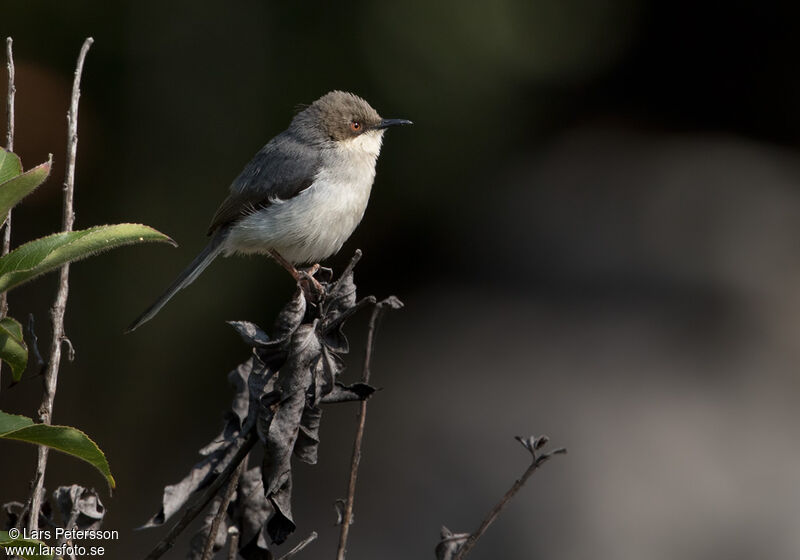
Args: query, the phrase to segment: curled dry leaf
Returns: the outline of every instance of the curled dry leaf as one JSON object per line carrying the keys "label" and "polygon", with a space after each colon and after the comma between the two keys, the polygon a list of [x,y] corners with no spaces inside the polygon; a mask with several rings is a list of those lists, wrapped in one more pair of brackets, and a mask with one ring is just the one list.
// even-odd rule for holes
{"label": "curled dry leaf", "polygon": [[455,534],[443,525],[440,532],[440,540],[435,549],[435,552],[437,560],[452,560],[466,541],[470,537],[470,533],[461,533]]}
{"label": "curled dry leaf", "polygon": [[[53,491],[53,499],[60,514],[65,528],[74,528],[82,530],[98,530],[101,526],[106,510],[95,490],[85,488],[79,485],[74,484],[70,486],[62,486]],[[74,525],[70,522],[74,518]]]}
{"label": "curled dry leaf", "polygon": [[[321,281],[326,294],[319,305],[308,305],[300,289],[280,312],[269,334],[253,323],[242,321],[229,322],[251,350],[251,356],[227,375],[235,390],[231,407],[226,413],[222,432],[199,452],[204,456],[183,480],[165,488],[161,510],[143,526],[150,527],[161,525],[187,503],[189,499],[209,485],[229,463],[242,438],[255,430],[264,449],[263,465],[249,470],[242,476],[236,498],[232,501],[216,538],[224,537],[232,526],[240,530],[239,554],[248,560],[268,560],[272,558],[267,542],[281,544],[296,528],[291,509],[292,485],[292,456],[311,465],[317,463],[323,404],[367,399],[376,390],[363,382],[347,386],[338,380],[344,368],[343,355],[348,352],[349,344],[342,330],[344,322],[359,309],[376,301],[373,297],[357,300],[353,272],[356,257],[341,278],[332,283],[330,272],[317,273],[316,278]],[[395,297],[381,303],[395,308],[401,305]],[[207,539],[210,522],[202,529]]]}

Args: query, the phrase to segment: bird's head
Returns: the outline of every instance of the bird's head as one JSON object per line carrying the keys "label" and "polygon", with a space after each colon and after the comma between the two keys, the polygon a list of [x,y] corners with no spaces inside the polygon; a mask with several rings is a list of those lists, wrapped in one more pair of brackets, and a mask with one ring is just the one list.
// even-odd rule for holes
{"label": "bird's head", "polygon": [[355,148],[360,147],[368,151],[379,150],[382,136],[385,129],[395,125],[412,124],[408,119],[384,119],[362,98],[354,94],[337,90],[329,92],[307,107],[296,116],[295,123],[313,127],[316,133],[328,141],[340,142],[344,145]]}

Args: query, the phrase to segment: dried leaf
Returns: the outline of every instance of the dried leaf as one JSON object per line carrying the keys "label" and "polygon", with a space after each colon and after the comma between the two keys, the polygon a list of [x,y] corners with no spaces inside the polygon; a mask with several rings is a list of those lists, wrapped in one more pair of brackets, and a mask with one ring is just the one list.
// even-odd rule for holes
{"label": "dried leaf", "polygon": [[186,504],[189,499],[196,491],[210,483],[209,477],[213,469],[221,461],[222,449],[217,450],[193,466],[189,474],[179,482],[173,485],[166,486],[162,498],[162,506],[158,513],[152,517],[139,528],[142,529],[161,526]]}
{"label": "dried leaf", "polygon": [[75,524],[73,528],[84,530],[96,530],[100,528],[106,511],[95,489],[88,489],[78,485],[58,487],[53,493],[53,498],[57,508],[64,522],[62,526],[66,527],[69,520],[76,514]]}
{"label": "dried leaf", "polygon": [[440,540],[435,549],[437,560],[452,560],[469,537],[470,533],[463,533],[453,534],[447,527],[442,526],[440,534]]}
{"label": "dried leaf", "polygon": [[521,436],[514,436],[531,454],[534,460],[538,465],[550,458],[552,456],[558,454],[564,454],[568,451],[564,448],[558,448],[546,453],[539,454],[535,453],[543,448],[550,441],[548,436],[544,435],[539,436],[529,436],[525,437]]}
{"label": "dried leaf", "polygon": [[321,352],[315,360],[312,366],[313,384],[313,398],[310,404],[314,406],[326,395],[332,391],[336,380],[344,368],[343,361],[338,355],[328,348],[327,344],[322,344],[321,348]]}
{"label": "dried leaf", "polygon": [[306,300],[301,290],[298,289],[292,300],[286,304],[279,314],[273,327],[274,339],[280,341],[288,339],[295,331],[302,322],[306,312]]}
{"label": "dried leaf", "polygon": [[[2,508],[6,516],[6,523],[3,529],[8,530],[15,527],[21,527],[28,524],[28,510],[23,503],[13,501],[3,504]],[[46,491],[43,487],[40,492],[42,506],[39,517],[39,528],[55,528],[56,524],[53,518],[53,512],[49,501],[46,497]]]}
{"label": "dried leaf", "polygon": [[[236,437],[227,442],[223,445],[217,446],[215,450],[194,466],[186,477],[176,484],[165,487],[162,499],[162,506],[160,511],[139,528],[142,529],[161,526],[173,515],[178,511],[197,493],[209,485],[231,462],[239,448],[240,438]],[[210,446],[205,446],[204,450]]]}
{"label": "dried leaf", "polygon": [[334,502],[334,506],[336,514],[336,520],[335,525],[338,526],[342,525],[344,518],[346,506],[346,500],[342,499],[338,499]]}
{"label": "dried leaf", "polygon": [[240,549],[239,554],[247,560],[272,560],[268,545],[268,535],[266,531],[266,523],[273,512],[272,506],[265,496],[260,467],[255,467],[242,474],[236,499],[233,504],[233,516],[241,530]]}
{"label": "dried leaf", "polygon": [[318,459],[319,435],[319,428],[321,420],[322,410],[318,407],[306,407],[303,412],[301,419],[297,440],[294,447],[294,454],[300,460],[308,464],[316,464]]}
{"label": "dried leaf", "polygon": [[234,388],[235,392],[230,411],[228,411],[227,418],[235,422],[234,426],[241,430],[248,418],[250,405],[250,395],[248,383],[249,378],[254,366],[254,358],[250,358],[228,374],[228,379],[230,383]]}
{"label": "dried leaf", "polygon": [[392,295],[377,303],[378,307],[385,307],[396,310],[400,309],[404,307],[404,305],[400,299]]}
{"label": "dried leaf", "polygon": [[[315,277],[329,290],[322,304],[309,307],[299,290],[280,312],[270,337],[257,325],[244,321],[229,322],[253,352],[253,356],[228,374],[235,394],[221,434],[201,451],[208,456],[196,465],[183,481],[166,489],[162,509],[146,526],[161,524],[199,490],[209,484],[226,463],[237,439],[255,429],[264,447],[263,464],[242,474],[236,499],[232,501],[218,539],[232,527],[241,531],[239,555],[248,560],[272,560],[267,542],[282,543],[296,528],[291,512],[292,456],[312,465],[317,462],[320,442],[319,433],[322,412],[318,404],[362,400],[374,393],[375,388],[363,383],[346,386],[337,381],[344,367],[342,356],[350,347],[342,330],[344,322],[357,311],[376,302],[372,296],[357,301],[352,268],[358,258],[358,253],[344,274],[334,284],[330,283],[331,273],[321,269]],[[387,298],[378,305],[393,307],[401,305],[396,298]]]}
{"label": "dried leaf", "polygon": [[520,436],[515,436],[515,439],[518,441],[535,457],[536,443],[536,437],[531,435],[526,437]]}
{"label": "dried leaf", "polygon": [[228,321],[228,324],[232,326],[248,346],[257,347],[264,347],[269,346],[272,342],[267,334],[256,325],[253,323],[246,321]]}
{"label": "dried leaf", "polygon": [[291,491],[292,481],[291,472],[286,472],[281,487],[269,495],[269,499],[274,509],[274,513],[267,522],[266,528],[269,536],[275,544],[282,544],[296,528],[295,524],[292,517],[291,506]]}
{"label": "dried leaf", "polygon": [[330,289],[326,296],[324,304],[324,315],[333,318],[351,308],[356,304],[356,286],[354,282],[354,273],[352,267],[349,267]]}
{"label": "dried leaf", "polygon": [[364,400],[373,394],[377,389],[367,384],[361,382],[346,386],[337,382],[331,392],[324,396],[320,401],[324,404]]}

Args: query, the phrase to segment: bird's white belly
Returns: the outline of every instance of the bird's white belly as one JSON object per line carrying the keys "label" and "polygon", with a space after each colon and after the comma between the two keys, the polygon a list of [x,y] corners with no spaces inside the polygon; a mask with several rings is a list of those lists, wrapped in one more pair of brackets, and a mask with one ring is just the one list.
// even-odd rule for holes
{"label": "bird's white belly", "polygon": [[225,253],[265,253],[273,249],[292,263],[316,263],[337,252],[353,232],[363,217],[368,201],[374,177],[374,158],[362,165],[332,166],[324,167],[310,187],[291,199],[274,201],[268,206],[238,220],[232,227],[226,243]]}

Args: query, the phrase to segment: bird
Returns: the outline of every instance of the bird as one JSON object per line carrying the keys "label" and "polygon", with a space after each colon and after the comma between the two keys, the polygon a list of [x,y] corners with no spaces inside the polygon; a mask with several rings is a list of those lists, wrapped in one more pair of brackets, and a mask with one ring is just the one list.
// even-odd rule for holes
{"label": "bird", "polygon": [[[153,318],[175,294],[193,282],[216,257],[238,254],[266,254],[279,263],[299,282],[304,278],[319,286],[313,278],[319,262],[337,253],[359,224],[365,213],[375,176],[375,170],[385,131],[390,127],[414,124],[408,119],[384,119],[362,98],[352,93],[334,89],[298,112],[285,130],[274,137],[261,148],[230,185],[228,194],[213,216],[207,233],[210,237],[208,244],[155,302],[130,324],[125,332],[131,332]],[[295,265],[312,264],[311,275],[299,271]]]}

